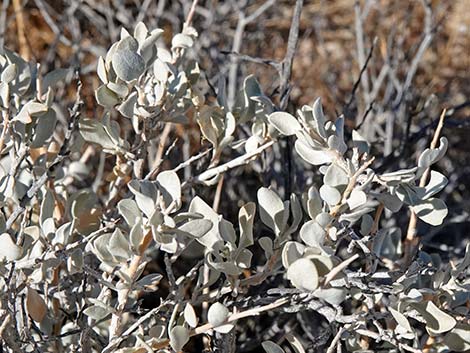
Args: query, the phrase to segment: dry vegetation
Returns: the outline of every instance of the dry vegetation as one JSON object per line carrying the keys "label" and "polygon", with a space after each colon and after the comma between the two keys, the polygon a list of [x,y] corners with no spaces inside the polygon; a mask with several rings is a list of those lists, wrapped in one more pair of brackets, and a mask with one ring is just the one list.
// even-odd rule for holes
{"label": "dry vegetation", "polygon": [[[335,0],[287,0],[4,0],[0,5],[0,44],[35,65],[42,75],[62,67],[70,70],[54,87],[53,109],[57,115],[57,127],[41,146],[29,146],[20,158],[23,142],[8,120],[18,113],[3,107],[0,146],[2,178],[23,168],[37,174],[32,185],[33,193],[15,200],[1,178],[0,231],[20,247],[32,226],[44,228],[46,213],[56,228],[71,222],[70,239],[45,238],[42,256],[33,259],[32,252],[17,262],[1,260],[0,351],[63,352],[143,352],[147,351],[222,352],[304,352],[449,352],[470,349],[470,297],[455,305],[457,293],[470,294],[468,236],[470,205],[470,140],[470,0]],[[175,72],[185,71],[196,60],[201,72],[199,79],[188,79],[183,96],[163,94],[169,114],[134,121],[96,97],[103,80],[97,73],[98,59],[105,56],[113,43],[122,43],[122,27],[132,34],[140,21],[150,30],[163,29],[157,44],[171,49]],[[394,211],[379,193],[394,193],[396,185],[426,186],[432,163],[434,176],[446,175],[449,184],[434,186],[449,210],[444,223],[428,219],[404,196],[404,206]],[[101,250],[117,239],[116,228],[127,236],[135,228],[123,209],[136,206],[142,219],[149,222],[137,244],[129,242],[127,256],[111,254],[108,260]],[[208,244],[181,240],[189,234],[198,240],[211,232],[207,225],[218,224],[217,213],[235,225],[237,242],[227,240],[232,234],[227,224],[224,247],[216,257]],[[150,224],[156,217],[137,201],[144,194],[154,192],[142,185],[153,180],[161,224],[178,230],[178,245],[160,239]],[[300,130],[324,142],[324,153],[335,153],[337,160],[319,163],[310,155],[297,155]],[[96,132],[108,111],[122,138],[111,150]],[[298,272],[313,270],[318,278],[312,285],[294,273],[288,251],[299,253]],[[240,95],[265,97],[254,113],[250,102],[239,108]],[[321,224],[321,240],[308,238],[306,224]],[[54,176],[57,168],[66,176],[57,183],[51,178],[41,181],[39,170]],[[314,105],[316,128],[310,127],[304,105]],[[234,261],[236,270],[217,264],[220,253]],[[332,194],[321,193],[321,184],[339,188],[336,204]],[[311,256],[324,260],[327,271],[312,268]],[[227,134],[229,142],[211,139],[213,129]],[[73,211],[82,190],[94,194]],[[425,150],[441,155],[420,166]],[[111,81],[116,69],[107,63],[102,72]],[[117,77],[116,83],[127,81],[126,98],[137,83]],[[255,76],[260,86],[243,86],[248,75]],[[319,96],[327,119],[337,123],[321,123]],[[352,216],[355,201],[368,210]],[[103,317],[89,310],[101,305],[107,311]],[[229,134],[228,120],[232,112],[237,124]],[[356,130],[371,144],[366,149],[357,138]],[[183,32],[185,43],[175,47],[174,38]],[[316,197],[323,212],[311,211]],[[238,260],[245,250],[254,258]],[[368,188],[372,173],[378,186]],[[327,138],[335,135],[338,139],[332,147]],[[45,281],[37,281],[38,265]],[[418,276],[415,283],[408,283],[406,277]],[[82,259],[71,258],[79,248]],[[339,290],[325,295],[316,290]],[[286,215],[280,222],[274,211]],[[191,25],[198,33],[184,32]],[[302,14],[296,22],[295,6]],[[44,101],[40,89],[36,100]],[[320,213],[329,220],[317,220]],[[20,160],[17,167],[9,158]]]}

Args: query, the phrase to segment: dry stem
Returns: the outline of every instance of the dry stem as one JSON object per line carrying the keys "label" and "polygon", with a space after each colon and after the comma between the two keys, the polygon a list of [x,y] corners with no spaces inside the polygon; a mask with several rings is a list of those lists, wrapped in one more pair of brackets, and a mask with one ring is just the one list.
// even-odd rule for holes
{"label": "dry stem", "polygon": [[[412,210],[411,212],[410,219],[406,236],[405,259],[409,259],[410,255],[417,244],[417,240],[416,236],[417,232],[416,230],[417,226],[417,216]],[[432,140],[430,146],[431,149],[433,149],[437,146],[442,129],[444,125],[444,121],[446,114],[446,108],[442,112]],[[428,177],[430,173],[430,168],[428,167],[424,172],[421,177],[419,182],[419,186],[422,187],[426,185]]]}

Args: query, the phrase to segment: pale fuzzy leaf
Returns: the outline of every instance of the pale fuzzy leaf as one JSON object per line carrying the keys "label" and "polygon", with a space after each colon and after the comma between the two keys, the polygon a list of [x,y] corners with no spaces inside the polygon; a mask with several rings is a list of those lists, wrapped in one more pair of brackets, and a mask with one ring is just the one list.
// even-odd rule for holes
{"label": "pale fuzzy leaf", "polygon": [[260,212],[260,217],[263,223],[270,228],[277,234],[282,231],[285,225],[282,222],[284,210],[284,205],[280,197],[273,191],[269,189],[262,187],[257,192],[258,203],[260,207],[259,214]]}
{"label": "pale fuzzy leaf", "polygon": [[102,306],[97,305],[94,305],[87,307],[83,312],[85,315],[95,320],[99,320],[103,319],[112,312],[111,310]]}
{"label": "pale fuzzy leaf", "polygon": [[173,349],[177,352],[179,353],[189,340],[190,336],[189,335],[189,330],[186,328],[182,326],[175,326],[170,330],[169,334],[170,344]]}
{"label": "pale fuzzy leaf", "polygon": [[99,121],[92,119],[80,119],[79,124],[79,131],[85,141],[92,142],[90,143],[95,143],[101,146],[105,149],[112,150],[116,147],[116,145],[106,131],[103,126]]}
{"label": "pale fuzzy leaf", "polygon": [[421,314],[426,322],[426,328],[429,334],[435,336],[443,333],[449,331],[454,328],[457,322],[452,316],[446,313],[440,309],[431,301],[427,301],[426,303],[419,303],[412,304],[415,309]]}
{"label": "pale fuzzy leaf", "polygon": [[47,306],[44,300],[38,292],[32,288],[28,286],[26,296],[26,307],[27,311],[30,316],[35,322],[40,323],[45,317],[47,313]]}
{"label": "pale fuzzy leaf", "polygon": [[271,341],[264,341],[263,343],[262,341],[262,346],[266,353],[285,353],[283,349],[278,345],[275,343]]}
{"label": "pale fuzzy leaf", "polygon": [[254,136],[251,136],[247,139],[244,148],[245,146],[245,151],[247,154],[250,153],[254,152],[263,142],[264,141],[262,137],[256,135],[252,135]]}
{"label": "pale fuzzy leaf", "polygon": [[301,258],[292,263],[289,267],[287,271],[287,278],[291,281],[292,285],[299,289],[309,291],[314,291],[318,287],[319,283],[319,278],[317,269],[314,263],[310,259]]}
{"label": "pale fuzzy leaf", "polygon": [[194,328],[196,327],[198,323],[198,319],[194,309],[192,305],[189,303],[187,303],[184,310],[184,316],[185,320],[188,324],[190,327]]}
{"label": "pale fuzzy leaf", "polygon": [[10,89],[9,85],[4,82],[0,82],[0,105],[3,106],[4,106],[8,103],[5,103],[9,100],[10,94]]}
{"label": "pale fuzzy leaf", "polygon": [[235,230],[235,229],[232,223],[224,219],[220,219],[219,224],[219,231],[220,235],[225,242],[230,243],[231,246],[235,246],[236,241],[237,237]]}
{"label": "pale fuzzy leaf", "polygon": [[374,223],[374,219],[368,214],[366,214],[362,216],[361,221],[360,232],[363,236],[367,236],[370,232]]}
{"label": "pale fuzzy leaf", "polygon": [[44,222],[48,219],[53,217],[55,202],[55,201],[52,193],[48,188],[41,203],[40,219],[40,223],[41,227],[44,227]]}
{"label": "pale fuzzy leaf", "polygon": [[156,326],[152,326],[149,330],[149,335],[152,337],[159,339],[163,337],[166,331],[166,327],[163,325],[154,325]]}
{"label": "pale fuzzy leaf", "polygon": [[111,236],[109,240],[109,246],[108,250],[115,259],[119,262],[126,262],[130,257],[130,245],[129,243],[120,230],[117,227]]}
{"label": "pale fuzzy leaf", "polygon": [[32,148],[37,148],[42,147],[47,140],[52,137],[56,126],[57,116],[55,110],[51,108],[44,114],[38,117],[35,129],[35,132],[32,138],[31,145]]}
{"label": "pale fuzzy leaf", "polygon": [[325,125],[326,119],[324,115],[321,102],[321,98],[317,98],[314,103],[313,106],[313,115],[316,125],[316,129],[318,133],[321,137],[326,138],[327,134],[325,130]]}
{"label": "pale fuzzy leaf", "polygon": [[198,239],[202,237],[208,233],[213,227],[212,221],[205,219],[196,219],[185,223],[182,226],[178,227],[178,233],[183,234],[192,238]]}
{"label": "pale fuzzy leaf", "polygon": [[147,64],[151,63],[150,60],[156,58],[156,54],[155,56],[157,50],[155,45],[157,41],[163,32],[163,30],[159,29],[154,29],[146,39],[141,43],[140,48],[140,53],[143,58]]}
{"label": "pale fuzzy leaf", "polygon": [[96,91],[95,94],[96,99],[98,103],[99,104],[109,109],[120,103],[119,96],[118,98],[117,94],[110,89],[105,85],[101,85]]}
{"label": "pale fuzzy leaf", "polygon": [[49,107],[45,104],[33,101],[30,101],[24,105],[20,111],[13,119],[15,121],[19,121],[25,124],[28,124],[32,122],[32,117],[37,116],[43,115],[45,113],[49,110]]}
{"label": "pale fuzzy leaf", "polygon": [[385,257],[391,260],[395,260],[401,256],[402,252],[401,236],[401,232],[400,228],[394,227],[382,229],[377,233],[373,239],[373,250],[376,255]]}
{"label": "pale fuzzy leaf", "polygon": [[0,81],[5,83],[7,84],[14,80],[17,75],[17,65],[13,63],[11,63],[3,70],[0,76]]}
{"label": "pale fuzzy leaf", "polygon": [[307,162],[313,165],[320,165],[324,164],[329,163],[333,160],[332,155],[328,151],[322,150],[316,150],[307,145],[300,140],[295,141],[295,148],[298,154]]}
{"label": "pale fuzzy leaf", "polygon": [[256,209],[256,205],[251,202],[246,204],[240,209],[239,214],[240,237],[239,246],[241,248],[245,248],[249,246],[253,245],[254,241],[253,240],[253,224],[255,216]]}
{"label": "pale fuzzy leaf", "polygon": [[130,39],[128,40],[132,39],[133,42],[137,43],[136,41],[124,27],[122,27],[120,33],[120,37],[121,41],[117,43],[118,45],[122,42],[126,43],[124,42],[127,42],[122,40],[128,38]]}
{"label": "pale fuzzy leaf", "polygon": [[181,33],[179,33],[174,36],[172,40],[172,48],[189,48],[193,46],[194,42],[191,36]]}
{"label": "pale fuzzy leaf", "polygon": [[202,214],[206,219],[210,220],[213,224],[212,229],[206,234],[202,237],[196,240],[210,250],[213,246],[217,241],[222,240],[218,232],[219,217],[215,211],[204,201],[200,197],[196,196],[191,202],[189,208],[189,212]]}
{"label": "pale fuzzy leaf", "polygon": [[113,68],[116,73],[118,77],[124,81],[128,82],[138,78],[145,70],[145,64],[144,60],[140,55],[135,52],[131,50],[124,49],[118,48],[114,53],[112,58],[112,62]]}
{"label": "pale fuzzy leaf", "polygon": [[440,143],[438,148],[430,149],[429,148],[422,152],[419,158],[418,163],[419,170],[416,177],[420,177],[424,171],[430,166],[440,160],[445,154],[447,150],[448,146],[448,140],[444,137],[440,137]]}
{"label": "pale fuzzy leaf", "polygon": [[156,290],[155,288],[163,277],[161,274],[157,273],[154,273],[147,275],[142,278],[136,282],[136,285],[145,289],[143,290],[147,289],[152,291]]}
{"label": "pale fuzzy leaf", "polygon": [[313,262],[316,267],[319,276],[324,276],[328,274],[334,266],[335,264],[332,257],[321,254],[319,248],[310,247],[306,249],[304,253],[304,257],[309,259]]}
{"label": "pale fuzzy leaf", "polygon": [[139,249],[141,244],[144,237],[144,233],[142,229],[142,224],[140,219],[131,229],[129,236],[130,243],[133,250],[135,254],[140,254],[140,253]]}
{"label": "pale fuzzy leaf", "polygon": [[135,199],[137,204],[139,208],[146,216],[150,218],[154,214],[156,201],[157,189],[155,184],[151,182],[145,181],[132,180],[132,181],[128,183],[129,190],[135,195]]}
{"label": "pale fuzzy leaf", "polygon": [[80,249],[75,249],[70,255],[67,259],[67,269],[70,274],[78,273],[82,272],[84,259],[84,255],[82,250]]}
{"label": "pale fuzzy leaf", "polygon": [[132,118],[134,115],[135,105],[136,107],[138,97],[137,92],[132,92],[117,108],[118,111],[124,116],[128,118]]}
{"label": "pale fuzzy leaf", "polygon": [[228,262],[218,261],[220,262],[213,261],[213,260],[209,253],[209,255],[207,258],[208,264],[214,269],[225,274],[233,276],[238,276],[243,271],[232,261],[233,262]]}
{"label": "pale fuzzy leaf", "polygon": [[445,204],[442,200],[435,198],[430,198],[420,202],[412,207],[412,209],[420,219],[429,224],[435,226],[441,225],[444,219],[448,215],[448,210]]}
{"label": "pale fuzzy leaf", "polygon": [[113,92],[121,99],[123,99],[127,97],[129,93],[129,89],[127,85],[119,83],[110,82],[106,84],[106,87],[110,89]]}
{"label": "pale fuzzy leaf", "polygon": [[364,153],[369,153],[369,145],[367,140],[363,137],[355,130],[353,130],[352,133],[352,142],[353,140],[352,146],[358,149],[358,152],[360,156]]}
{"label": "pale fuzzy leaf", "polygon": [[332,163],[328,168],[326,174],[325,174],[323,179],[325,184],[334,187],[340,186],[347,185],[349,181],[349,178],[346,172],[336,163]]}
{"label": "pale fuzzy leaf", "polygon": [[216,302],[210,306],[207,314],[208,322],[215,327],[221,325],[225,322],[228,317],[230,313],[228,309],[222,304],[218,302]]}
{"label": "pale fuzzy leaf", "polygon": [[249,269],[251,265],[252,256],[253,256],[252,252],[246,249],[241,249],[236,259],[236,263],[238,267],[245,269]]}
{"label": "pale fuzzy leaf", "polygon": [[288,231],[291,232],[296,231],[302,220],[303,216],[302,208],[301,203],[297,195],[295,194],[291,194],[290,201],[290,208],[291,214],[293,219]]}
{"label": "pale fuzzy leaf", "polygon": [[119,212],[124,218],[127,224],[131,227],[142,217],[141,212],[135,201],[131,199],[122,199],[118,204],[118,208]]}
{"label": "pale fuzzy leaf", "polygon": [[470,325],[462,323],[458,323],[453,329],[444,336],[444,342],[450,350],[460,352],[467,352],[470,348]]}
{"label": "pale fuzzy leaf", "polygon": [[423,196],[422,197],[424,200],[429,198],[439,192],[447,185],[448,181],[448,179],[442,174],[436,171],[432,170],[430,174],[430,179],[428,183],[425,187],[425,192]]}
{"label": "pale fuzzy leaf", "polygon": [[393,212],[398,212],[402,206],[403,202],[395,195],[393,195],[386,193],[382,193],[380,194],[376,194],[375,196],[377,200],[384,204],[385,208]]}
{"label": "pale fuzzy leaf", "polygon": [[225,334],[229,333],[234,327],[236,325],[232,324],[226,324],[214,328],[214,331],[216,331],[220,333]]}
{"label": "pale fuzzy leaf", "polygon": [[326,185],[322,185],[319,190],[321,198],[329,205],[332,206],[337,205],[341,200],[341,196],[340,192],[336,188]]}
{"label": "pale fuzzy leaf", "polygon": [[14,261],[20,258],[22,254],[22,248],[17,245],[16,244],[8,233],[4,233],[0,235],[0,260],[5,259],[8,261]]}
{"label": "pale fuzzy leaf", "polygon": [[284,135],[288,136],[295,135],[296,131],[301,130],[302,127],[295,117],[290,114],[286,112],[274,112],[268,116],[268,119],[271,124]]}
{"label": "pale fuzzy leaf", "polygon": [[338,151],[339,154],[342,155],[346,152],[347,148],[347,146],[342,138],[339,137],[335,135],[333,135],[329,137],[327,142],[330,149],[330,150],[334,150]]}
{"label": "pale fuzzy leaf", "polygon": [[260,246],[265,252],[266,256],[268,257],[272,256],[273,252],[273,242],[271,238],[267,237],[261,237],[258,241],[258,242]]}
{"label": "pale fuzzy leaf", "polygon": [[404,328],[409,332],[413,332],[413,331],[409,322],[405,315],[398,311],[390,307],[389,308],[390,312],[394,318],[397,323]]}
{"label": "pale fuzzy leaf", "polygon": [[342,288],[325,288],[327,289],[318,288],[314,293],[315,296],[334,306],[340,305],[346,298],[348,292],[346,289]]}
{"label": "pale fuzzy leaf", "polygon": [[168,64],[160,59],[156,59],[153,65],[153,72],[156,80],[157,80],[163,83],[166,83],[168,79],[170,73],[168,69]]}
{"label": "pale fuzzy leaf", "polygon": [[165,207],[169,207],[171,203],[174,203],[175,207],[174,209],[178,209],[181,203],[181,184],[178,176],[175,172],[171,171],[163,171],[157,175],[156,181],[161,192],[163,196],[165,204]]}
{"label": "pale fuzzy leaf", "polygon": [[104,58],[100,56],[98,59],[97,68],[97,72],[98,76],[103,83],[106,84],[110,81],[108,81],[107,73],[106,69],[105,62]]}
{"label": "pale fuzzy leaf", "polygon": [[315,221],[309,221],[304,224],[300,230],[300,238],[309,246],[316,247],[320,247],[324,242],[326,235],[326,231]]}
{"label": "pale fuzzy leaf", "polygon": [[311,219],[315,219],[315,218],[318,214],[322,212],[322,208],[323,204],[321,197],[317,189],[313,186],[309,188],[307,196],[308,198],[307,203],[307,207],[308,213]]}
{"label": "pale fuzzy leaf", "polygon": [[140,21],[141,22],[138,22],[134,29],[134,37],[137,41],[138,43],[142,43],[148,35],[148,29],[144,23]]}
{"label": "pale fuzzy leaf", "polygon": [[333,218],[332,217],[328,212],[321,212],[315,217],[315,221],[323,228],[327,228],[328,226],[331,222]]}
{"label": "pale fuzzy leaf", "polygon": [[289,241],[285,243],[285,244],[282,251],[282,263],[285,268],[289,268],[290,265],[294,262],[301,258],[305,250],[305,246],[302,244],[298,242],[293,241]]}
{"label": "pale fuzzy leaf", "polygon": [[366,193],[361,190],[355,189],[354,188],[347,200],[347,201],[349,208],[352,210],[363,205],[367,202],[367,197]]}

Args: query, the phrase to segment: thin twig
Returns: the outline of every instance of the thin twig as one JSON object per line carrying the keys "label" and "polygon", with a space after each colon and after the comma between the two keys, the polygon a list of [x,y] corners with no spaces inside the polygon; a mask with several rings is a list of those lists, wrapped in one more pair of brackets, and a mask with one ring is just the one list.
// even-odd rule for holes
{"label": "thin twig", "polygon": [[353,190],[356,184],[357,180],[358,177],[374,162],[375,158],[376,157],[373,157],[368,160],[364,162],[362,166],[358,169],[350,179],[348,184],[343,194],[341,202],[330,210],[330,215],[335,218],[337,214],[343,205],[346,203],[349,196]]}
{"label": "thin twig", "polygon": [[297,47],[299,34],[300,22],[300,18],[303,5],[303,0],[297,0],[296,3],[292,20],[288,40],[286,54],[282,62],[282,70],[280,76],[280,109],[285,110],[287,106],[289,98],[289,82],[291,77],[293,61],[294,59]]}
{"label": "thin twig", "polygon": [[183,26],[183,29],[185,29],[189,27],[190,26],[194,16],[197,5],[199,0],[193,0],[191,7],[185,22]]}
{"label": "thin twig", "polygon": [[211,152],[213,148],[210,148],[198,154],[193,156],[185,161],[181,163],[176,167],[172,170],[172,171],[176,172],[186,167],[199,160],[210,153]]}
{"label": "thin twig", "polygon": [[281,63],[278,62],[272,59],[265,59],[242,54],[238,53],[239,52],[225,51],[221,51],[220,53],[224,55],[231,55],[235,56],[240,60],[251,62],[259,64],[268,65],[274,67],[278,72],[281,68]]}
{"label": "thin twig", "polygon": [[[367,65],[368,61],[365,57],[365,48],[364,39],[363,22],[364,18],[361,13],[361,9],[360,2],[356,0],[354,7],[355,13],[355,21],[356,43],[358,59],[359,66],[361,67],[361,72],[359,76],[359,82],[362,84],[365,106],[368,106],[370,102],[369,97],[369,79],[367,71]],[[375,44],[374,42],[370,51],[369,60]]]}
{"label": "thin twig", "polygon": [[[263,306],[257,307],[241,312],[230,315],[224,322],[219,325],[215,326],[209,323],[200,326],[196,328],[190,332],[190,337],[205,333],[213,329],[227,324],[232,323],[240,319],[258,315],[264,312],[269,311],[284,305],[288,303],[289,300],[286,298],[281,298],[272,303]],[[170,343],[170,339],[166,339],[151,345],[154,350],[166,348]]]}
{"label": "thin twig", "polygon": [[365,77],[363,81],[363,76],[365,76],[367,72],[367,68],[372,57],[374,49],[378,41],[377,37],[375,37],[371,46],[369,50],[369,52],[361,68],[358,78],[354,83],[350,98],[346,105],[344,109],[348,110],[354,100],[358,88],[361,83],[365,81]]}
{"label": "thin twig", "polygon": [[425,52],[429,46],[434,36],[434,32],[432,27],[433,19],[432,10],[431,5],[429,0],[423,0],[423,5],[425,12],[424,37],[420,44],[418,49],[413,59],[409,69],[407,71],[407,75],[403,86],[402,93],[398,100],[400,102],[410,87],[413,79],[417,71],[419,65]]}
{"label": "thin twig", "polygon": [[[239,15],[232,46],[231,52],[240,52],[241,47],[242,43],[243,35],[245,28],[249,23],[254,21],[273,5],[277,0],[268,0],[260,6],[249,16],[245,16],[244,12],[240,10]],[[228,106],[232,107],[234,103],[237,89],[238,60],[238,57],[232,56],[230,61],[230,65],[228,77],[228,91],[227,96]]]}
{"label": "thin twig", "polygon": [[357,253],[356,254],[349,258],[345,260],[333,268],[325,277],[324,284],[325,286],[339,274],[342,270],[346,268],[353,262],[361,256]]}
{"label": "thin twig", "polygon": [[345,331],[346,330],[344,326],[340,328],[336,334],[326,352],[327,353],[334,353],[337,346],[340,340],[341,336]]}
{"label": "thin twig", "polygon": [[270,140],[256,149],[251,152],[238,157],[220,166],[209,169],[206,171],[195,177],[190,181],[195,182],[203,182],[208,180],[218,175],[226,172],[229,170],[245,164],[249,163],[251,159],[262,153],[265,150],[270,147],[274,144],[274,140]]}
{"label": "thin twig", "polygon": [[[408,246],[406,247],[407,251],[404,257],[409,259],[411,253],[416,244],[414,244],[417,231],[416,232],[417,224],[417,216],[412,210],[411,212],[410,219],[407,232],[406,239]],[[441,114],[432,140],[430,145],[430,149],[436,148],[443,127],[446,114],[446,109],[444,109]],[[430,166],[424,172],[421,177],[419,183],[420,188],[426,185],[428,177],[430,173]]]}

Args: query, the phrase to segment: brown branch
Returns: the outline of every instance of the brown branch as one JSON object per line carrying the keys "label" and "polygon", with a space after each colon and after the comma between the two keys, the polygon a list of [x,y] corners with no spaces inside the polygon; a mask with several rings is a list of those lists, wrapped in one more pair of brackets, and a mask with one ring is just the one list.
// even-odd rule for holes
{"label": "brown branch", "polygon": [[28,62],[31,58],[31,52],[28,44],[26,39],[25,30],[25,23],[23,13],[23,8],[21,0],[13,0],[13,6],[16,18],[17,30],[19,49],[20,56],[24,58]]}

